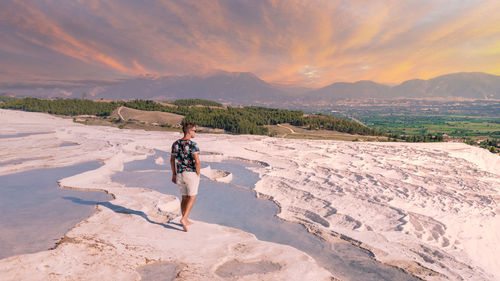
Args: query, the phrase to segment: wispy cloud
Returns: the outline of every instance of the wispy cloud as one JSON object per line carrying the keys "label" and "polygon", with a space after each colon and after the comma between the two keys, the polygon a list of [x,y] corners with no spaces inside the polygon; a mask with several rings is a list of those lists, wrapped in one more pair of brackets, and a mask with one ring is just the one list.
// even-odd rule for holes
{"label": "wispy cloud", "polygon": [[244,1],[224,0],[204,1],[190,0],[178,1],[170,0],[134,1],[88,0],[70,1],[56,0],[34,1],[9,0],[0,2],[0,73],[0,82],[45,77],[61,79],[109,79],[148,74],[160,75],[201,73],[213,69],[252,72],[269,82],[313,86],[320,86],[337,81],[375,80],[379,82],[394,83],[413,78],[428,78],[440,74],[462,71],[483,71],[499,75],[500,47],[500,19],[493,11],[500,10],[500,2],[493,0],[411,0],[407,1],[323,0],[262,0]]}

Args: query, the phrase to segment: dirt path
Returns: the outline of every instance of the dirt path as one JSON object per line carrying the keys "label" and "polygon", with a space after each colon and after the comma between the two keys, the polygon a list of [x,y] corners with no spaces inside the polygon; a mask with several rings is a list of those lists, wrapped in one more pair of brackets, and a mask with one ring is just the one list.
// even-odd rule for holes
{"label": "dirt path", "polygon": [[280,125],[282,124],[277,124],[277,126],[288,129],[289,130],[291,134],[295,134],[296,132],[291,128],[286,126]]}
{"label": "dirt path", "polygon": [[118,109],[117,113],[121,120],[125,121],[125,120],[121,114],[121,109],[122,111],[123,106],[120,106]]}
{"label": "dirt path", "polygon": [[366,125],[361,121],[351,116],[349,118],[354,121],[363,126],[368,127],[367,125]]}

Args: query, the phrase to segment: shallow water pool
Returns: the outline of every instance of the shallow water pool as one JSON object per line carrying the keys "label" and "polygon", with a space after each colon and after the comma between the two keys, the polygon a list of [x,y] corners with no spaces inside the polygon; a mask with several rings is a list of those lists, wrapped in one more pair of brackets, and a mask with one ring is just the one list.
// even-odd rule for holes
{"label": "shallow water pool", "polygon": [[[200,184],[198,196],[191,214],[192,219],[237,228],[255,235],[261,240],[289,245],[305,252],[317,260],[319,264],[345,280],[419,280],[395,268],[381,264],[373,260],[371,253],[347,243],[340,243],[330,244],[310,233],[301,225],[280,220],[276,215],[279,211],[278,206],[270,201],[256,198],[255,192],[251,189],[259,179],[259,175],[246,168],[252,164],[239,161],[224,161],[220,163],[203,163],[202,167],[209,165],[214,169],[226,170],[234,174],[231,184],[214,182],[202,177]],[[167,194],[171,194],[179,197],[178,187],[171,182],[171,174],[168,160],[170,154],[158,150],[155,155],[145,160],[134,161],[125,165],[124,171],[117,173],[112,177],[113,181],[133,187],[145,187]],[[156,157],[162,157],[168,165],[157,165],[154,161]],[[237,188],[241,186],[247,188]]]}
{"label": "shallow water pool", "polygon": [[18,138],[33,135],[44,134],[48,134],[53,132],[25,132],[25,133],[7,134],[0,134],[0,139],[14,138]]}
{"label": "shallow water pool", "polygon": [[[79,222],[88,217],[94,212],[94,205],[100,202],[108,201],[109,197],[103,192],[78,191],[62,189],[58,187],[57,181],[63,178],[98,168],[101,165],[97,162],[89,162],[66,167],[37,169],[8,175],[0,176],[0,232],[0,258],[21,254],[32,253],[49,249],[70,229]],[[80,202],[87,202],[85,205]]]}

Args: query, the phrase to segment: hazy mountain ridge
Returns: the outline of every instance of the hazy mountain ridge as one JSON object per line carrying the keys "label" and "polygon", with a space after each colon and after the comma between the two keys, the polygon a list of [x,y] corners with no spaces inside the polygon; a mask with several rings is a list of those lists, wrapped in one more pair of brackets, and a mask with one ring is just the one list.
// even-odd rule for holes
{"label": "hazy mountain ridge", "polygon": [[121,83],[116,84],[108,88],[95,96],[107,99],[133,99],[138,98],[145,99],[168,100],[183,98],[197,98],[217,101],[237,103],[249,103],[271,101],[275,101],[284,95],[282,92],[260,79],[252,73],[238,73],[218,72],[217,74],[206,76],[167,76],[156,78],[150,78],[146,77],[127,80]]}
{"label": "hazy mountain ridge", "polygon": [[399,97],[412,97],[416,96],[421,97],[446,97],[450,96],[457,97],[481,99],[496,99],[500,98],[500,76],[476,72],[470,73],[457,73],[444,75],[428,80],[422,80],[418,79],[406,81],[399,85],[392,88],[392,96]]}
{"label": "hazy mountain ridge", "polygon": [[202,76],[169,76],[157,77],[147,76],[110,82],[106,81],[89,81],[73,87],[59,84],[52,87],[36,87],[0,85],[0,93],[22,96],[86,98],[93,99],[138,99],[171,100],[176,99],[197,98],[237,104],[278,105],[286,102],[291,103],[309,103],[333,102],[343,99],[374,98],[387,98],[404,97],[408,98],[449,97],[481,99],[500,99],[500,76],[477,72],[448,74],[427,80],[415,79],[406,81],[396,86],[390,86],[371,81],[339,82],[317,89],[311,89],[299,87],[287,87],[272,85],[262,80],[252,73],[244,72],[232,72],[218,71]]}
{"label": "hazy mountain ridge", "polygon": [[330,100],[351,98],[355,97],[356,98],[386,98],[390,93],[391,87],[383,84],[375,83],[377,82],[363,80],[351,83],[347,82],[338,82],[316,90],[311,91],[307,93],[302,97],[303,99],[324,100]]}
{"label": "hazy mountain ridge", "polygon": [[307,93],[302,99],[307,100],[308,98],[326,101],[332,101],[340,99],[353,98],[388,98],[405,97],[407,98],[454,97],[480,99],[500,99],[500,76],[476,72],[470,73],[458,73],[443,75],[427,80],[418,79],[408,80],[400,84],[393,87],[371,81],[361,81],[350,83],[342,82],[334,83],[325,87]]}

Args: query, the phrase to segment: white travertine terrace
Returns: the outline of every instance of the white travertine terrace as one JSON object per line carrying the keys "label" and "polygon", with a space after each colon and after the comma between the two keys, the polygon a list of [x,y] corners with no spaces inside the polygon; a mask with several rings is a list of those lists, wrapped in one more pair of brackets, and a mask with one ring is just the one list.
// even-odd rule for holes
{"label": "white travertine terrace", "polygon": [[[202,156],[202,161],[214,161],[236,157],[266,163],[270,166],[251,168],[260,174],[261,179],[256,186],[256,191],[280,204],[280,218],[303,224],[311,231],[329,241],[346,239],[373,252],[377,260],[400,267],[426,280],[500,280],[500,231],[500,157],[485,150],[457,143],[374,143],[280,139],[260,136],[238,136],[199,134],[195,140],[203,151],[212,153]],[[328,280],[330,273],[321,268],[307,255],[293,248],[257,240],[254,236],[235,229],[197,222],[187,234],[158,224],[177,215],[178,201],[172,197],[144,189],[124,187],[110,181],[110,175],[123,169],[123,163],[144,158],[155,149],[169,151],[171,143],[181,135],[174,133],[135,131],[104,127],[89,127],[44,114],[0,110],[0,134],[13,134],[23,132],[49,132],[17,138],[0,139],[0,156],[3,161],[34,158],[17,164],[0,166],[0,175],[36,168],[65,166],[85,161],[101,160],[105,164],[99,169],[61,180],[60,184],[64,187],[105,190],[117,197],[107,206],[98,206],[95,214],[70,230],[55,250],[8,258],[0,261],[0,279],[11,279],[26,276],[60,279],[69,276],[86,276],[99,273],[96,279],[112,276],[116,279],[138,279],[137,267],[152,262],[172,262],[181,265],[180,277],[185,279],[210,280],[219,278],[215,272],[226,262],[270,262],[281,265],[278,271],[242,276],[250,280]],[[77,142],[77,146],[58,147],[64,142]],[[120,207],[130,209],[123,213],[118,212]]]}
{"label": "white travertine terrace", "polygon": [[[86,161],[101,160],[105,164],[100,168],[60,180],[59,184],[62,188],[105,191],[113,196],[114,200],[96,207],[96,213],[77,225],[66,234],[55,249],[32,254],[14,256],[0,260],[0,280],[140,280],[138,269],[143,265],[161,262],[177,263],[179,270],[177,280],[223,280],[215,273],[227,263],[256,264],[271,264],[277,266],[276,270],[262,272],[258,267],[237,278],[244,280],[331,280],[332,274],[321,267],[308,255],[292,247],[258,240],[254,235],[232,228],[196,221],[186,234],[178,224],[165,222],[178,220],[179,204],[178,198],[143,188],[128,188],[110,181],[110,177],[114,172],[122,170],[125,162],[144,158],[153,152],[153,148],[167,150],[179,134],[137,131],[128,131],[107,127],[90,127],[74,123],[70,120],[57,118],[44,114],[0,110],[1,134],[5,135],[23,132],[48,132],[16,138],[0,139],[0,157],[6,161],[22,158],[27,154],[36,159],[13,165],[0,166],[0,175],[18,172],[34,168],[64,166]],[[60,143],[77,142],[77,146],[59,147]],[[212,170],[210,176],[217,178],[218,171]]]}

